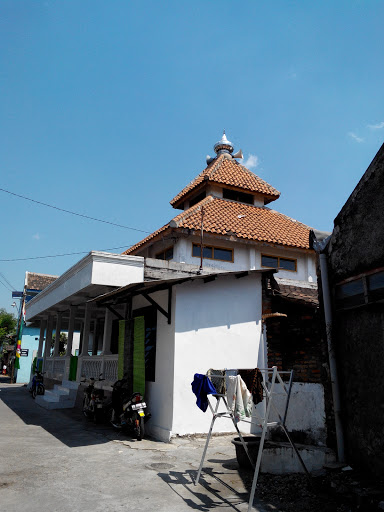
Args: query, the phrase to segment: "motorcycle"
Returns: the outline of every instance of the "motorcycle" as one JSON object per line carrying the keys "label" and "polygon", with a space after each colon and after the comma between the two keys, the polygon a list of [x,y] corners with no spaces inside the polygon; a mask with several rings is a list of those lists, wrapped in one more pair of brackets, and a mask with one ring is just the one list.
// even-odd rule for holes
{"label": "motorcycle", "polygon": [[128,383],[128,379],[121,379],[113,384],[112,399],[112,404],[109,411],[109,418],[110,422],[115,429],[125,431],[132,432],[139,442],[143,439],[145,432],[145,423],[150,417],[150,415],[145,413],[147,406],[143,400],[143,396],[137,392],[130,394],[127,389]]}
{"label": "motorcycle", "polygon": [[[103,421],[105,412],[104,407],[104,390],[95,388],[95,378],[91,377],[88,382],[88,386],[84,390],[83,406],[82,410],[85,417],[92,419],[95,423],[99,423]],[[97,381],[104,381],[101,377],[101,373]],[[85,378],[82,382],[87,382]]]}
{"label": "motorcycle", "polygon": [[44,376],[43,378],[44,373],[39,371],[36,371],[35,375],[33,377],[32,382],[30,387],[30,391],[32,394],[33,399],[35,399],[37,395],[45,395]]}

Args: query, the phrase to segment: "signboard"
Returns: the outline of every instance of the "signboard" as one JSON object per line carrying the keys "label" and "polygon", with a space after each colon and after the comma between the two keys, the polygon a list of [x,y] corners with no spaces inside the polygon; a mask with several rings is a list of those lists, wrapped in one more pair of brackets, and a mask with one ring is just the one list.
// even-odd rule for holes
{"label": "signboard", "polygon": [[23,296],[23,292],[21,291],[12,291],[12,299],[18,298],[22,298]]}
{"label": "signboard", "polygon": [[29,349],[21,349],[20,354],[21,357],[27,357],[29,353]]}

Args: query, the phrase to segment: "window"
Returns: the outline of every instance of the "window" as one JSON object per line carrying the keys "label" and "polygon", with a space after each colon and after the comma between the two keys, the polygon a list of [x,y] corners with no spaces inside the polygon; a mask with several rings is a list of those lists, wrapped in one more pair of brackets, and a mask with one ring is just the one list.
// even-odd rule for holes
{"label": "window", "polygon": [[335,296],[337,309],[348,309],[384,300],[384,271],[375,272],[367,275],[362,275],[357,278],[352,279],[346,282],[336,285],[336,294]]}
{"label": "window", "polygon": [[[203,259],[212,259],[216,260],[232,262],[234,261],[233,254],[233,249],[229,249],[211,246],[203,246]],[[200,258],[201,254],[201,248],[199,244],[194,243],[192,249],[192,256]]]}
{"label": "window", "polygon": [[206,197],[206,193],[205,191],[201,193],[193,198],[189,201],[189,207],[191,207],[193,206],[202,200]]}
{"label": "window", "polygon": [[167,260],[172,260],[173,258],[173,247],[170,247],[156,254],[156,259]]}
{"label": "window", "polygon": [[281,258],[283,257],[265,255],[261,254],[261,265],[265,267],[269,267],[278,269],[282,270],[286,270],[296,272],[297,270],[297,260],[295,259]]}
{"label": "window", "polygon": [[230,189],[225,189],[224,187],[223,192],[223,198],[232,200],[248,204],[253,204],[254,199],[252,194],[250,194]]}

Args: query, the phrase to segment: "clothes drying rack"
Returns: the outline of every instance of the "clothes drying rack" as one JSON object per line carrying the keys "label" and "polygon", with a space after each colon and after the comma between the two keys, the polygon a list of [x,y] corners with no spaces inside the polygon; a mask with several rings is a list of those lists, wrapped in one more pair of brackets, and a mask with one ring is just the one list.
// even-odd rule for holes
{"label": "clothes drying rack", "polygon": [[[253,414],[251,420],[241,419],[241,421],[259,426],[262,430],[256,463],[255,465],[249,453],[247,446],[239,429],[233,413],[228,404],[226,394],[212,394],[218,400],[214,408],[208,398],[208,404],[213,416],[207,437],[203,453],[195,483],[196,486],[199,481],[208,447],[212,434],[214,424],[217,418],[228,418],[232,420],[246,454],[251,464],[254,469],[254,473],[248,506],[248,512],[252,511],[254,498],[260,469],[263,450],[266,435],[269,427],[276,426],[280,426],[284,432],[306,474],[310,478],[309,473],[286,427],[286,422],[291,394],[293,379],[293,370],[287,371],[278,371],[277,366],[271,368],[259,369],[263,376],[263,387],[264,397],[266,401],[266,409],[264,417],[261,417],[257,414]],[[281,412],[274,401],[276,395],[284,395],[282,411]],[[269,421],[272,408],[277,413],[278,421]],[[225,407],[226,411],[218,413],[221,400]],[[281,387],[281,392],[275,392],[275,383],[280,383]],[[238,369],[225,369],[225,373],[233,374]],[[288,383],[284,382],[282,376],[289,375]],[[219,377],[225,379],[226,375],[221,376],[215,375],[215,378]],[[259,423],[253,419],[260,419]]]}

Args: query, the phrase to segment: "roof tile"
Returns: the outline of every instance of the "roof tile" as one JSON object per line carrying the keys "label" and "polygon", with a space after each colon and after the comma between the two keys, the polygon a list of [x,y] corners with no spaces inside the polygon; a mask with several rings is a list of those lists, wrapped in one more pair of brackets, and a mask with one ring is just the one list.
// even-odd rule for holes
{"label": "roof tile", "polygon": [[233,158],[229,155],[223,154],[218,157],[210,164],[190,183],[178,194],[169,203],[175,207],[187,194],[196,188],[205,181],[216,183],[223,185],[231,186],[251,192],[262,194],[270,198],[271,201],[277,199],[281,193],[248,169],[240,164]]}
{"label": "roof tile", "polygon": [[201,221],[201,207],[204,207],[204,232],[219,235],[233,235],[240,239],[244,239],[271,243],[298,248],[309,249],[309,227],[282,214],[266,207],[258,207],[224,199],[209,196],[192,207],[176,216],[172,221],[150,235],[127,250],[124,254],[132,254],[162,233],[171,228],[180,229],[188,229],[200,231]]}

